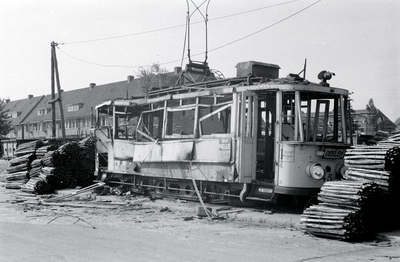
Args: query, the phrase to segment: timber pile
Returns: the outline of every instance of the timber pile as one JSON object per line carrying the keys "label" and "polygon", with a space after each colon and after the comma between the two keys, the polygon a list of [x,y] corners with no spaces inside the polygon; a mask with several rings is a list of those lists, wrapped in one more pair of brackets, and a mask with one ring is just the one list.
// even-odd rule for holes
{"label": "timber pile", "polygon": [[395,133],[391,135],[386,139],[382,141],[379,142],[379,144],[384,145],[389,145],[393,147],[396,146],[400,146],[400,132],[396,132],[398,133]]}
{"label": "timber pile", "polygon": [[347,150],[344,158],[346,166],[350,168],[362,169],[375,170],[384,170],[385,164],[385,160],[386,152],[392,147],[389,145],[377,145],[375,146],[357,146],[353,148]]}
{"label": "timber pile", "polygon": [[16,148],[15,154],[17,157],[29,154],[35,154],[36,149],[42,146],[43,144],[44,143],[40,140],[36,140],[36,141],[29,142],[18,145],[17,150]]}
{"label": "timber pile", "polygon": [[397,193],[400,189],[400,133],[396,133],[381,141],[375,146],[358,146],[347,150],[344,158],[345,160],[345,164],[348,168],[345,174],[344,178],[348,180],[362,180],[373,181],[382,189],[384,193],[389,194]]}
{"label": "timber pile", "polygon": [[94,171],[95,157],[95,138],[89,137],[78,142],[74,141],[68,142],[56,148],[53,146],[49,146],[43,156],[41,159],[41,167],[39,175],[31,178],[25,185],[25,191],[30,192],[34,192],[40,194],[46,194],[51,193],[55,190],[66,188],[74,188],[78,186],[85,187],[92,184]]}
{"label": "timber pile", "polygon": [[393,183],[393,178],[394,178],[391,172],[389,171],[384,171],[376,170],[364,169],[354,168],[350,167],[352,168],[347,169],[345,173],[344,178],[348,180],[365,181],[372,181],[377,184],[382,191],[387,194],[391,191],[393,191],[393,188],[395,183]]}
{"label": "timber pile", "polygon": [[7,182],[6,188],[11,189],[19,189],[28,181],[29,177],[29,172],[31,169],[31,164],[36,158],[35,152],[37,148],[41,146],[43,141],[38,140],[37,141],[27,142],[29,143],[20,144],[17,148],[15,152],[16,157],[10,160],[9,165],[6,170],[7,173],[5,177]]}
{"label": "timber pile", "polygon": [[361,181],[349,181],[343,180],[341,181],[329,181],[324,183],[318,196],[319,204],[307,208],[301,216],[301,228],[306,231],[314,235],[324,237],[339,239],[349,241],[359,241],[364,239],[370,237],[373,232],[372,219],[371,213],[375,206],[381,192],[373,182]]}

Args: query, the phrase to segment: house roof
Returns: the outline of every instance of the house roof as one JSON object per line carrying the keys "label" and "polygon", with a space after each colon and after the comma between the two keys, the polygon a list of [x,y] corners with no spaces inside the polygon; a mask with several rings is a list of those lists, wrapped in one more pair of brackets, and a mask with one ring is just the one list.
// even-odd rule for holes
{"label": "house roof", "polygon": [[[132,96],[145,96],[145,91],[142,86],[140,79],[134,79],[131,81],[123,81],[101,85],[97,85],[92,88],[90,87],[63,92],[61,95],[63,107],[64,118],[69,119],[84,117],[92,114],[92,108],[105,101],[120,98],[129,98]],[[50,101],[52,100],[51,95],[46,95],[40,102],[32,113],[23,120],[23,123],[30,123],[46,121],[52,121],[51,106]],[[67,111],[69,105],[79,105],[80,109],[76,111]],[[45,115],[38,115],[37,111],[41,109],[47,109],[50,111]],[[56,118],[60,119],[59,103],[56,103]],[[57,93],[56,97],[58,97]]]}
{"label": "house roof", "polygon": [[15,118],[10,118],[11,124],[13,125],[17,125],[23,122],[40,102],[41,102],[44,97],[45,96],[39,96],[37,97],[33,97],[25,99],[10,101],[5,105],[4,110],[8,112],[9,113],[17,113],[17,117]]}
{"label": "house roof", "polygon": [[400,116],[394,123],[397,125],[400,125]]}

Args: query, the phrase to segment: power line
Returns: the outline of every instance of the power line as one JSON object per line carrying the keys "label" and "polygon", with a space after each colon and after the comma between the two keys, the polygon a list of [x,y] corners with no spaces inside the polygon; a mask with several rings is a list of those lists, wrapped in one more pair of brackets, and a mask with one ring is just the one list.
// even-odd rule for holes
{"label": "power line", "polygon": [[[210,52],[215,51],[243,40],[262,32],[268,29],[289,19],[301,13],[310,8],[318,3],[323,0],[317,0],[317,1],[294,13],[274,23],[254,32],[245,36],[218,47],[212,49],[207,52]],[[68,54],[60,49],[61,48],[57,47],[58,49],[68,56],[82,62],[94,65],[106,67],[113,67],[134,68],[138,68],[142,66],[137,66],[115,65],[108,65],[95,63],[87,61],[80,59]],[[160,65],[164,65],[179,62],[182,60],[181,59],[176,60],[160,63]],[[205,52],[201,52],[193,55],[191,56],[197,56],[205,54],[203,53]],[[299,0],[294,0],[297,1]],[[293,2],[295,1],[290,1]],[[288,3],[290,2],[285,2]],[[248,12],[250,11],[245,11]]]}
{"label": "power line", "polygon": [[[122,35],[109,37],[80,41],[62,43],[65,44],[78,44],[94,42],[110,40],[115,39],[128,37],[158,32],[177,28],[187,26],[187,24],[180,24],[182,25],[178,25],[167,27],[151,30],[133,33]],[[234,16],[245,14],[270,8],[295,2],[300,0],[291,0],[293,1],[289,1],[273,5],[271,5],[259,8],[241,12],[233,14],[210,19],[207,21],[213,21],[231,17]],[[205,21],[197,21],[190,24],[197,24],[202,23]]]}
{"label": "power line", "polygon": [[296,12],[291,15],[280,20],[276,22],[257,31],[238,39],[223,45],[213,49],[209,50],[209,52],[215,51],[240,41],[250,37],[268,29],[287,20],[304,11],[321,1],[323,0],[319,0],[302,9]]}

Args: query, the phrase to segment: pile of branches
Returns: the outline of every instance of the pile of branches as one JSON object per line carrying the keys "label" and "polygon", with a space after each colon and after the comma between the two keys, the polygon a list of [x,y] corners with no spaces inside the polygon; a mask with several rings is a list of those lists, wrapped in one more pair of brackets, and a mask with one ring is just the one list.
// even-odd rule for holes
{"label": "pile of branches", "polygon": [[375,231],[373,211],[377,205],[377,202],[381,194],[379,189],[373,182],[363,181],[351,181],[344,180],[340,181],[330,181],[324,183],[318,196],[319,204],[311,206],[305,210],[301,216],[301,229],[302,229],[314,235],[324,237],[350,241],[360,241],[371,237]]}
{"label": "pile of branches", "polygon": [[30,177],[32,178],[26,184],[26,190],[40,194],[46,194],[51,193],[55,190],[66,188],[74,188],[78,186],[85,187],[92,184],[95,166],[95,138],[89,137],[79,141],[71,141],[64,144],[55,149],[53,145],[49,146],[40,161],[41,165],[39,176]]}

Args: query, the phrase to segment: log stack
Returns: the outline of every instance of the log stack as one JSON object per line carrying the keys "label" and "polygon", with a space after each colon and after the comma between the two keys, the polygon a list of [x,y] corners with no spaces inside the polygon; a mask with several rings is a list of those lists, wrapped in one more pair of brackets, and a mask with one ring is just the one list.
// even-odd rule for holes
{"label": "log stack", "polygon": [[345,164],[348,168],[364,169],[371,170],[384,170],[385,164],[385,160],[386,152],[392,147],[389,145],[377,145],[375,146],[357,146],[353,148],[347,150],[344,158]]}
{"label": "log stack", "polygon": [[306,231],[314,235],[319,236],[344,240],[349,241],[359,241],[370,237],[374,231],[372,211],[376,205],[376,200],[379,199],[380,191],[374,182],[360,181],[349,181],[343,180],[341,181],[331,181],[324,183],[318,196],[319,204],[311,206],[305,210],[301,217],[301,228]]}
{"label": "log stack", "polygon": [[10,160],[9,166],[6,170],[7,173],[5,177],[7,182],[6,184],[6,188],[13,189],[19,189],[28,181],[29,177],[29,171],[32,169],[31,164],[36,158],[35,153],[38,147],[39,147],[44,143],[40,140],[36,140],[38,141],[34,141],[18,145],[18,146],[15,152],[16,157]]}
{"label": "log stack", "polygon": [[325,182],[318,196],[319,204],[310,207],[305,210],[301,218],[301,224],[303,229],[315,235],[346,240],[362,240],[378,230],[389,230],[398,224],[400,217],[397,211],[393,207],[397,205],[400,198],[400,133],[389,136],[386,140],[381,141],[375,146],[357,146],[347,150],[344,159],[347,169],[344,176],[346,180]]}
{"label": "log stack", "polygon": [[92,185],[95,165],[95,138],[89,137],[78,142],[74,141],[68,142],[56,148],[52,145],[47,148],[48,151],[44,153],[40,161],[41,167],[39,175],[31,178],[25,186],[26,191],[34,192],[40,194],[47,194],[53,192],[54,190],[66,188],[74,188],[77,186],[85,187],[91,184]]}
{"label": "log stack", "polygon": [[384,193],[391,195],[396,194],[400,189],[400,131],[391,135],[386,139],[381,141],[375,146],[358,146],[347,150],[344,158],[345,160],[345,164],[348,168],[344,177],[346,180],[362,180],[373,181],[382,189]]}

